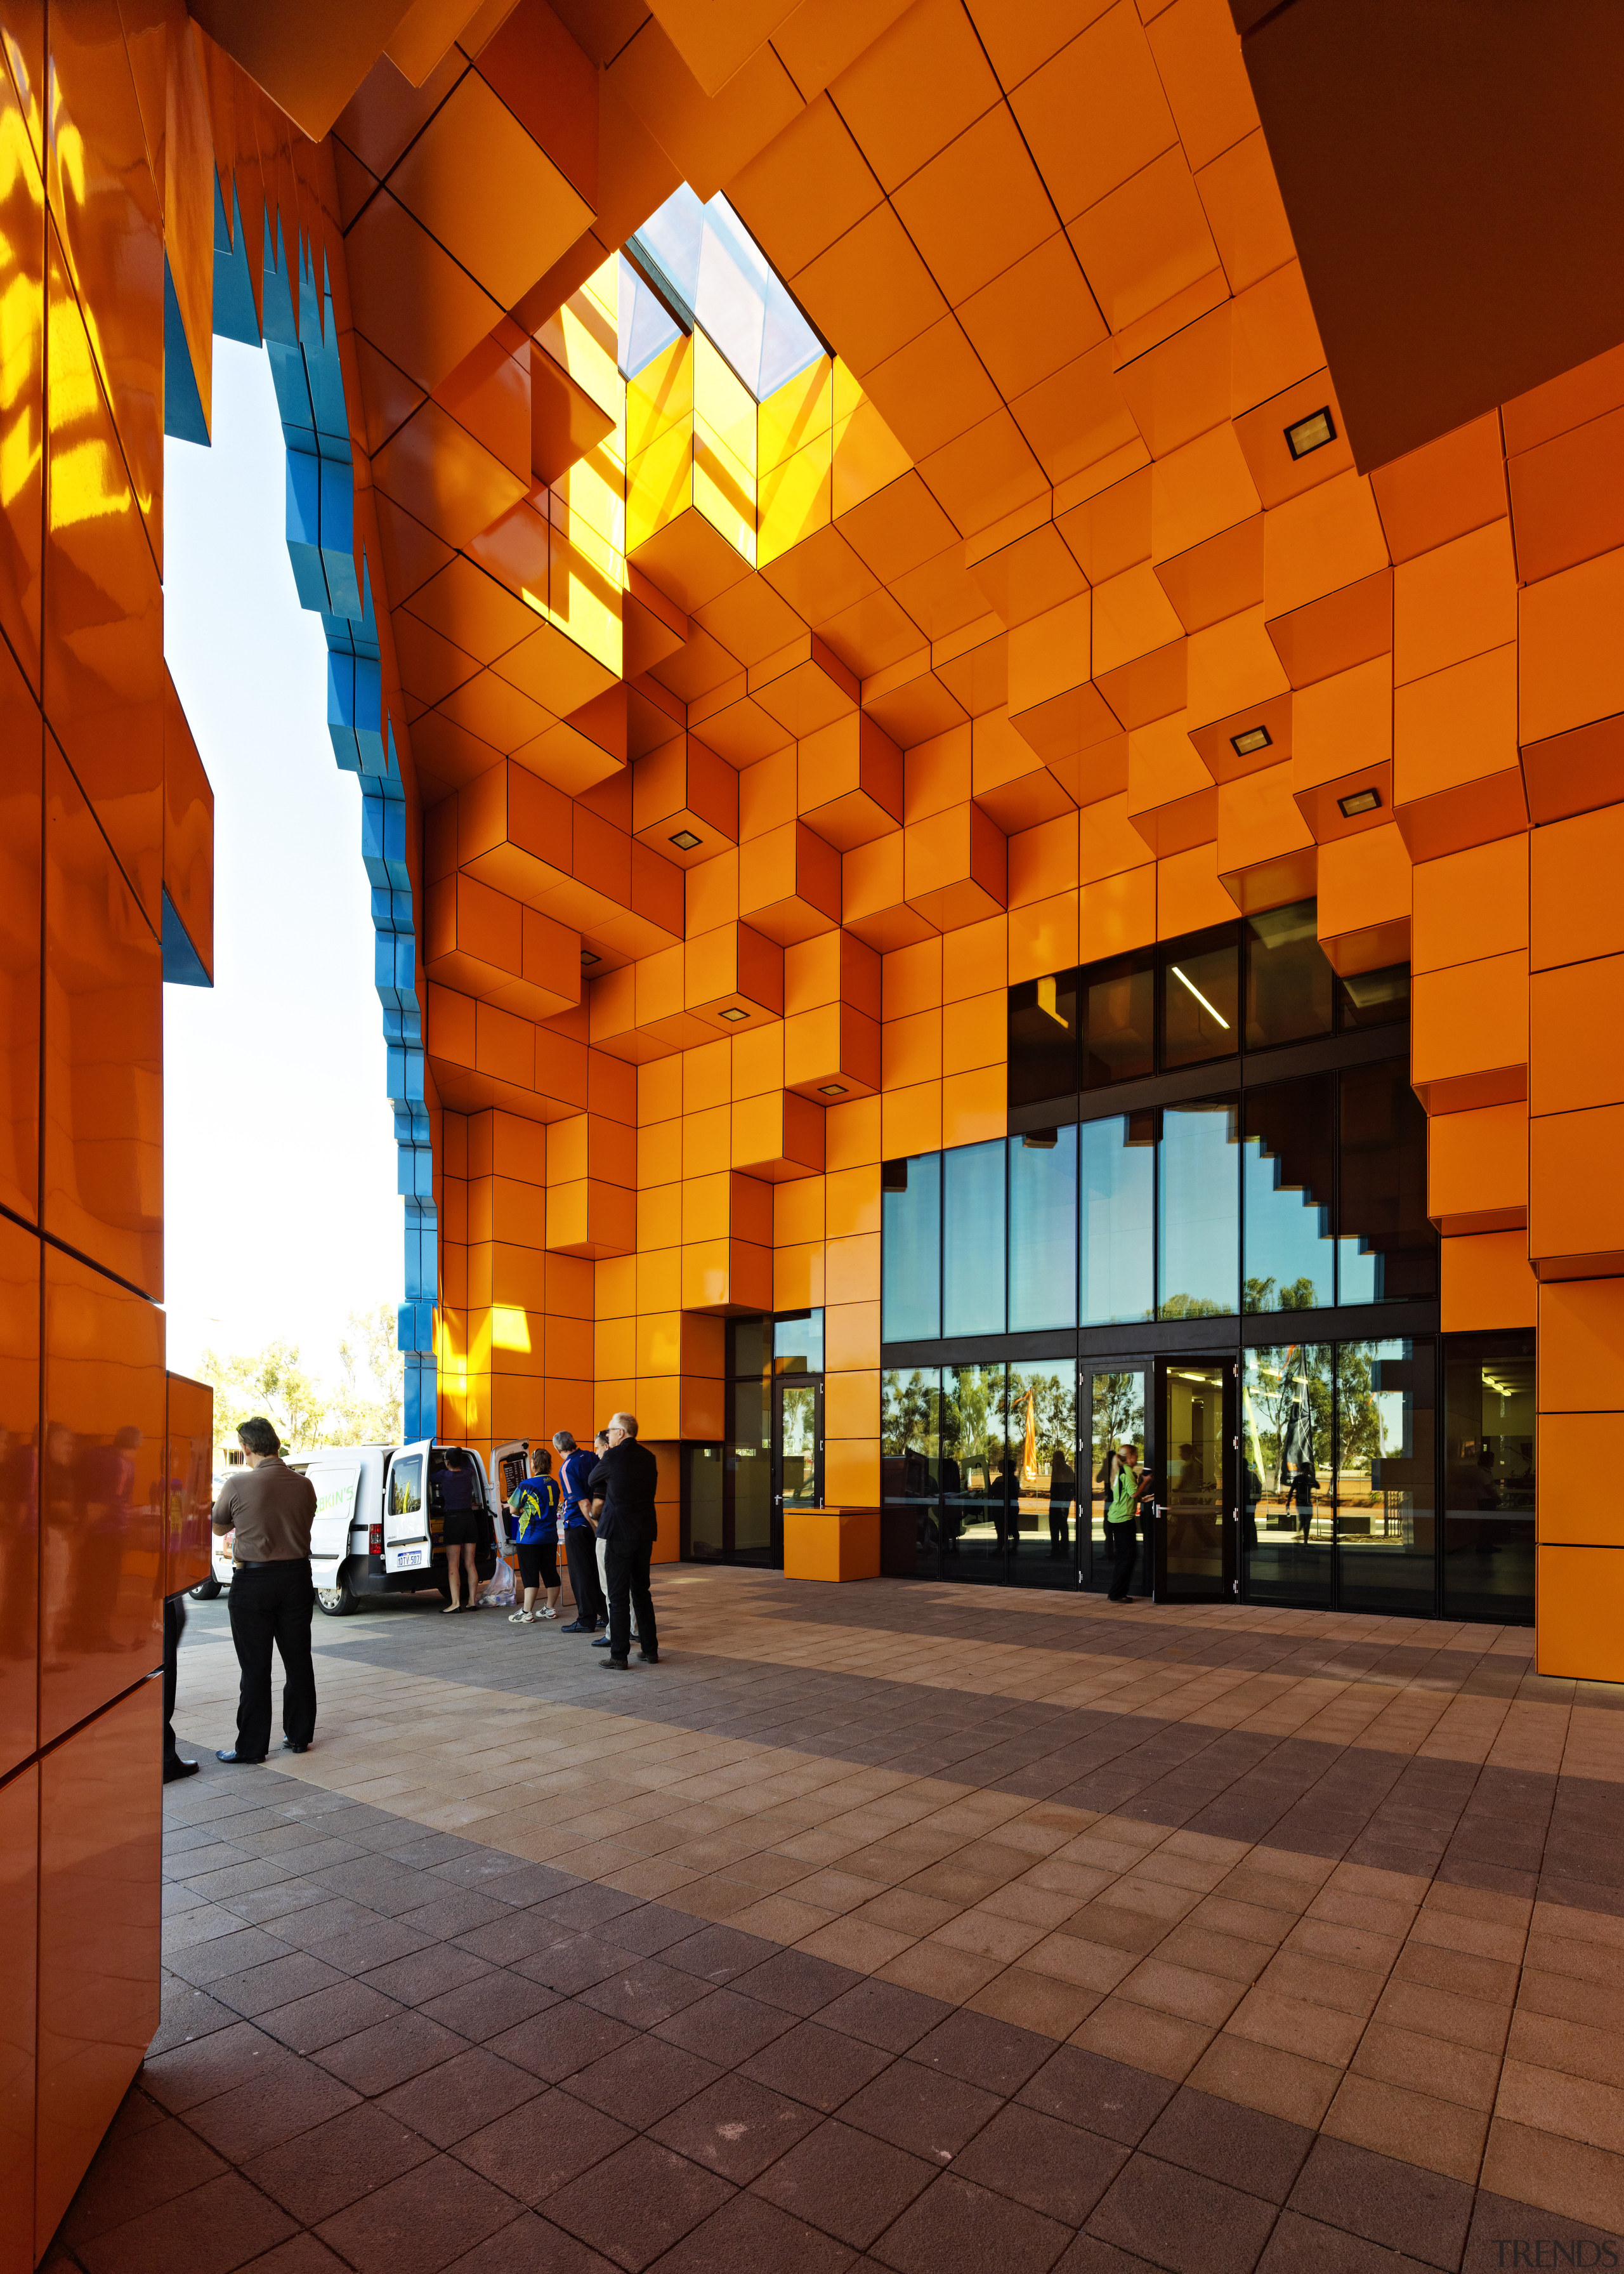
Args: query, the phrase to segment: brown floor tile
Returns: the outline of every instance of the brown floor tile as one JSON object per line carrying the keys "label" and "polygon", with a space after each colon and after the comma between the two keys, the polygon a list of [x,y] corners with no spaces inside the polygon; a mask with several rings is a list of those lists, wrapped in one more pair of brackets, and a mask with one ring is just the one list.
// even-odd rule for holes
{"label": "brown floor tile", "polygon": [[303,2225],[315,2225],[430,2158],[433,2151],[427,2142],[396,2119],[372,2105],[362,2104],[254,2157],[244,2167],[243,2174]]}
{"label": "brown floor tile", "polygon": [[162,2108],[177,2114],[274,2069],[289,2074],[297,2072],[297,2061],[284,2047],[247,2022],[238,2022],[146,2062],[139,2077],[144,2091]]}
{"label": "brown floor tile", "polygon": [[934,2163],[945,2165],[999,2109],[999,2097],[960,2078],[923,2067],[915,2058],[898,2059],[843,2105],[841,2120]]}
{"label": "brown floor tile", "polygon": [[1142,2141],[1145,2152],[1276,2203],[1284,2202],[1312,2143],[1313,2130],[1186,2086],[1177,2092]]}
{"label": "brown floor tile", "polygon": [[64,2241],[76,2246],[196,2188],[226,2171],[226,2163],[184,2123],[165,2115],[133,2089],[123,2105],[62,2223],[59,2233]]}
{"label": "brown floor tile", "polygon": [[774,2041],[741,2067],[741,2074],[825,2113],[831,2113],[892,2060],[891,2052],[838,2029],[823,2028],[815,2020],[800,2024]]}
{"label": "brown floor tile", "polygon": [[487,2041],[490,2050],[548,2082],[558,2082],[634,2039],[634,2031],[626,2025],[570,2000],[554,2006]]}
{"label": "brown floor tile", "polygon": [[1282,1993],[1269,1987],[1267,1978],[1251,1990],[1229,2021],[1229,2033],[1335,2067],[1343,2067],[1351,2057],[1365,2026],[1363,2017]]}
{"label": "brown floor tile", "polygon": [[763,2267],[771,2267],[776,2274],[844,2274],[857,2263],[853,2251],[829,2235],[786,2213],[760,2196],[747,2194],[734,2196],[690,2233],[661,2261],[660,2274],[759,2274]]}
{"label": "brown floor tile", "polygon": [[1351,2065],[1354,2073],[1374,2081],[1407,2089],[1424,2080],[1429,2096],[1486,2113],[1493,2108],[1502,2066],[1499,2055],[1426,2037],[1376,2020],[1366,2027]]}
{"label": "brown floor tile", "polygon": [[753,2191],[796,2218],[828,2232],[853,2248],[863,2249],[872,2243],[929,2185],[935,2173],[932,2165],[877,2138],[831,2120],[819,2126],[753,2184]]}
{"label": "brown floor tile", "polygon": [[1404,1947],[1403,1937],[1350,1925],[1310,1915],[1298,1921],[1282,1947],[1282,1953],[1299,1953],[1311,1959],[1327,1959],[1353,1969],[1369,1971],[1382,1978],[1390,1971]]}
{"label": "brown floor tile", "polygon": [[1289,2202],[1292,2210],[1441,2268],[1457,2266],[1472,2206],[1472,2187],[1408,2160],[1399,2160],[1324,2135],[1314,2145]]}
{"label": "brown floor tile", "polygon": [[1176,2082],[1184,2081],[1206,2049],[1214,2032],[1204,2026],[1130,2002],[1117,1996],[1106,1999],[1081,2025],[1072,2041],[1085,2049],[1144,2069]]}
{"label": "brown floor tile", "polygon": [[954,2159],[954,2175],[1005,2195],[1071,2226],[1080,2226],[1126,2160],[1129,2149],[1016,2103],[1003,2109]]}
{"label": "brown floor tile", "polygon": [[367,2097],[376,2096],[463,2050],[465,2040],[416,2011],[404,2011],[324,2049],[312,2057],[343,2083]]}
{"label": "brown floor tile", "polygon": [[1191,2086],[1311,2129],[1320,2126],[1342,2079],[1342,2071],[1290,2052],[1223,2032],[1216,2037],[1188,2076]]}
{"label": "brown floor tile", "polygon": [[808,1953],[857,1972],[875,1973],[911,1946],[915,1937],[862,1918],[840,1917],[807,1935],[801,1946]]}
{"label": "brown floor tile", "polygon": [[1421,1940],[1412,1936],[1395,1964],[1393,1979],[1498,2004],[1511,2005],[1516,1999],[1520,1970],[1515,1963]]}
{"label": "brown floor tile", "polygon": [[1506,2006],[1395,1979],[1389,1982],[1376,2009],[1376,2019],[1420,2033],[1497,2054],[1502,2049],[1508,2029],[1511,2010]]}
{"label": "brown floor tile", "polygon": [[1259,1978],[1260,1989],[1364,2020],[1374,2010],[1382,1989],[1381,1977],[1326,1957],[1314,1956],[1286,1946],[1276,1953]]}
{"label": "brown floor tile", "polygon": [[247,2263],[239,2274],[343,2274],[343,2263],[312,2233],[297,2234]]}
{"label": "brown floor tile", "polygon": [[621,2047],[567,2078],[564,2088],[573,2096],[643,2131],[717,2079],[718,2065],[650,2035],[637,2035]]}
{"label": "brown floor tile", "polygon": [[1064,1928],[1033,1946],[1022,1955],[1022,1964],[1034,1971],[1044,1973],[1103,1998],[1132,1971],[1139,1960],[1139,1954],[1078,1938]]}
{"label": "brown floor tile", "polygon": [[1099,1993],[1018,1965],[1005,1969],[976,1992],[967,2002],[967,2009],[981,2013],[1059,2043],[1069,2037],[1100,2001]]}
{"label": "brown floor tile", "polygon": [[1156,1955],[1168,1962],[1245,1985],[1258,1978],[1273,1960],[1270,1946],[1241,1938],[1218,1932],[1205,1925],[1185,1921],[1175,1927],[1156,1947]]}
{"label": "brown floor tile", "polygon": [[346,2085],[304,2063],[293,2071],[272,2070],[189,2111],[184,2120],[219,2153],[237,2164],[357,2105],[357,2095]]}
{"label": "brown floor tile", "polygon": [[547,2198],[545,2217],[631,2274],[648,2265],[726,2202],[732,2190],[721,2178],[651,2141],[638,2139],[628,2143],[582,2178],[569,2183]]}
{"label": "brown floor tile", "polygon": [[1615,2156],[1624,2155],[1624,2091],[1615,2086],[1553,2068],[1536,2067],[1510,2058],[1506,2061],[1495,2112],[1501,2120],[1584,2142]]}
{"label": "brown floor tile", "polygon": [[1120,1984],[1117,1993],[1120,1997],[1210,2028],[1220,2028],[1247,1993],[1241,1984],[1175,1964],[1154,1955],[1141,1962]]}
{"label": "brown floor tile", "polygon": [[1257,2274],[1407,2274],[1425,2263],[1395,2253],[1381,2246],[1288,2210],[1278,2219],[1258,2264]]}
{"label": "brown floor tile", "polygon": [[628,2126],[560,2090],[550,2090],[461,2141],[455,2150],[458,2159],[519,2201],[537,2205],[556,2190],[606,2159],[635,2136]]}
{"label": "brown floor tile", "polygon": [[819,2117],[810,2107],[740,2074],[725,2075],[652,2127],[652,2136],[663,2145],[715,2172],[735,2186],[746,2186],[816,2127]]}
{"label": "brown floor tile", "polygon": [[1152,2257],[1173,2274],[1250,2274],[1274,2220],[1274,2206],[1195,2172],[1139,2152],[1132,2156],[1087,2221],[1090,2234],[1140,2255]]}
{"label": "brown floor tile", "polygon": [[[1562,2212],[1554,2222],[1525,2202],[1516,2202],[1485,2190],[1478,2191],[1462,2262],[1462,2274],[1500,2274],[1500,2269],[1513,2265],[1537,2266],[1534,2245],[1542,2239],[1555,2265],[1606,2267],[1618,2255],[1618,2229],[1601,2229]],[[1521,2240],[1526,2254],[1519,2260],[1515,2245]],[[1564,2255],[1550,2246],[1558,2244]]]}
{"label": "brown floor tile", "polygon": [[228,2172],[75,2246],[86,2274],[164,2274],[183,2265],[189,2274],[227,2274],[292,2235],[295,2223],[284,2211],[236,2172]]}
{"label": "brown floor tile", "polygon": [[1019,2105],[1029,2106],[1131,2148],[1137,2145],[1171,2097],[1175,2088],[1170,2082],[1124,2063],[1104,2058],[1073,2044],[1058,2048],[1016,2096]]}
{"label": "brown floor tile", "polygon": [[741,1990],[802,2016],[811,2015],[846,1991],[857,1987],[863,1977],[849,1969],[837,1968],[794,1949],[781,1949],[744,1975],[733,1977]]}
{"label": "brown floor tile", "polygon": [[943,2176],[904,2212],[871,2249],[871,2257],[903,2274],[981,2274],[981,2270],[995,2266],[1011,2274],[1045,2274],[1071,2239],[1070,2230],[1025,2204],[973,2185],[956,2174]]}
{"label": "brown floor tile", "polygon": [[441,2155],[418,2166],[320,2224],[319,2237],[360,2274],[436,2274],[515,2218],[518,2209],[513,2199],[454,2159]]}
{"label": "brown floor tile", "polygon": [[536,2097],[544,2088],[535,2074],[476,2045],[397,2087],[379,2105],[439,2148],[447,2148]]}

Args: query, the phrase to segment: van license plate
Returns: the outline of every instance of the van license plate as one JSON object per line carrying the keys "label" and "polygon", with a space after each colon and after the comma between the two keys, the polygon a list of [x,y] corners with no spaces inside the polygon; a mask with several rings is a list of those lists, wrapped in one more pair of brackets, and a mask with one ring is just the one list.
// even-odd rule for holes
{"label": "van license plate", "polygon": [[421,1549],[401,1550],[396,1557],[397,1569],[416,1568],[421,1565],[423,1559]]}

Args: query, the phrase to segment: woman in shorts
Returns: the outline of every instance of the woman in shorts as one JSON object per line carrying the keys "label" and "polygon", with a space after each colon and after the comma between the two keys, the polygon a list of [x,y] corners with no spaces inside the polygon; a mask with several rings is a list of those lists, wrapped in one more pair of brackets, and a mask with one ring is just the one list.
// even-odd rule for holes
{"label": "woman in shorts", "polygon": [[[450,1601],[445,1608],[446,1614],[475,1608],[478,1583],[476,1562],[479,1521],[477,1502],[477,1478],[466,1449],[460,1448],[447,1449],[439,1482],[442,1520],[442,1537]],[[466,1605],[459,1600],[462,1578],[466,1578]]]}

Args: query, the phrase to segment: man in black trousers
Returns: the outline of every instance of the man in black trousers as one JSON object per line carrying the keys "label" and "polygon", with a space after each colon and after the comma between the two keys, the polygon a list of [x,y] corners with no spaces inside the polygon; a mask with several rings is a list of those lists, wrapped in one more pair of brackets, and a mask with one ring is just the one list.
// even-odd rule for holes
{"label": "man in black trousers", "polygon": [[630,1626],[635,1615],[643,1663],[658,1662],[658,1638],[650,1582],[651,1552],[657,1535],[658,1462],[650,1451],[637,1442],[636,1417],[620,1411],[613,1415],[607,1428],[608,1447],[588,1479],[605,1560],[609,1619],[609,1648],[603,1663],[609,1670],[629,1671]]}
{"label": "man in black trousers", "polygon": [[218,1759],[231,1764],[263,1764],[270,1743],[272,1648],[275,1645],[284,1668],[282,1717],[285,1750],[303,1754],[313,1740],[317,1703],[311,1643],[313,1597],[309,1545],[317,1498],[312,1485],[281,1462],[279,1437],[268,1419],[256,1416],[237,1431],[248,1465],[228,1475],[212,1514],[214,1532],[234,1534],[229,1616],[242,1675],[236,1749],[218,1751]]}

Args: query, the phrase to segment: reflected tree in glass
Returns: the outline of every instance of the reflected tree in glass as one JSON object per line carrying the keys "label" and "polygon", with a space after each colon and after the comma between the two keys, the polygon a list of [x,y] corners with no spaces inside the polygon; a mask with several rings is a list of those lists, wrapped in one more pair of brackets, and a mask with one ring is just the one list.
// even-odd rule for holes
{"label": "reflected tree in glass", "polygon": [[1145,1452],[1146,1374],[1140,1368],[1118,1371],[1095,1371],[1089,1376],[1090,1521],[1092,1567],[1095,1574],[1109,1574],[1111,1553],[1105,1529],[1105,1511],[1115,1475],[1116,1450],[1124,1440],[1137,1443]]}
{"label": "reflected tree in glass", "polygon": [[941,1428],[940,1374],[936,1369],[886,1370],[881,1376],[881,1492],[884,1508],[912,1511],[914,1568],[923,1576],[936,1576],[940,1552]]}
{"label": "reflected tree in glass", "polygon": [[944,1577],[1001,1578],[1004,1540],[1008,1454],[1004,1429],[1005,1368],[1001,1365],[944,1367],[941,1422],[943,1506]]}
{"label": "reflected tree in glass", "polygon": [[1334,1350],[1330,1344],[1252,1347],[1244,1354],[1240,1494],[1243,1551],[1247,1559],[1248,1593],[1252,1600],[1312,1605],[1329,1603],[1335,1505],[1334,1448]]}
{"label": "reflected tree in glass", "polygon": [[1011,1367],[1004,1403],[1005,1434],[1010,1459],[1011,1493],[1009,1541],[1011,1555],[1067,1565],[1067,1571],[1054,1576],[1069,1582],[1073,1512],[1077,1492],[1076,1362],[1068,1357],[1048,1360],[1031,1360]]}
{"label": "reflected tree in glass", "polygon": [[1340,1344],[1336,1354],[1336,1540],[1339,1561],[1339,1598],[1342,1608],[1431,1615],[1436,1593],[1433,1352],[1431,1341],[1391,1340]]}

